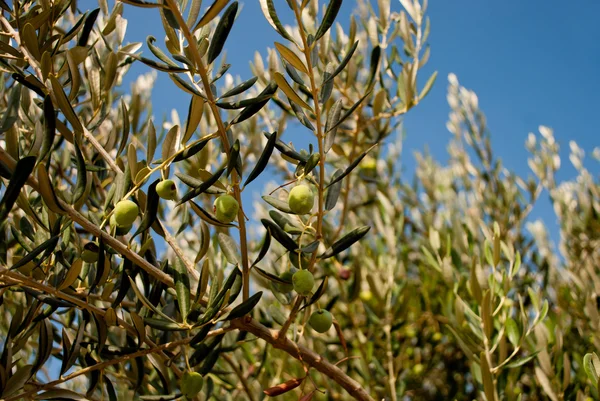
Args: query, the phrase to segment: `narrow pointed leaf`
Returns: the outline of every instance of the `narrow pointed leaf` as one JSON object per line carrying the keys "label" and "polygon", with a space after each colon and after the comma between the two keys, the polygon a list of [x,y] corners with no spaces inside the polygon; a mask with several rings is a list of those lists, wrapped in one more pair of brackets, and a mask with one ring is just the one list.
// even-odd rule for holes
{"label": "narrow pointed leaf", "polygon": [[271,243],[271,239],[272,237],[269,229],[267,227],[265,237],[258,255],[254,262],[253,262],[251,267],[253,267],[262,260],[267,253]]}
{"label": "narrow pointed leaf", "polygon": [[14,172],[13,172],[8,185],[0,202],[0,221],[4,221],[8,215],[17,199],[22,188],[33,171],[36,161],[36,157],[32,156],[21,158],[17,163]]}
{"label": "narrow pointed leaf", "polygon": [[262,10],[265,17],[269,23],[281,36],[290,41],[294,42],[293,38],[287,31],[280,21],[278,17],[272,0],[259,0],[260,6]]}
{"label": "narrow pointed leaf", "polygon": [[244,187],[247,185],[260,175],[267,166],[270,158],[274,150],[277,139],[277,132],[273,132],[268,139],[266,144],[256,164],[244,183]]}
{"label": "narrow pointed leaf", "polygon": [[223,167],[212,175],[210,179],[203,182],[201,185],[184,195],[181,200],[177,204],[178,206],[194,198],[203,193],[213,185],[221,176],[227,168]]}
{"label": "narrow pointed leaf", "polygon": [[337,177],[334,176],[327,186],[326,185],[326,189],[330,187],[336,183],[340,181],[354,170],[362,160],[375,145],[368,150],[364,152],[356,159],[344,170],[342,174],[337,175]]}
{"label": "narrow pointed leaf", "polygon": [[356,242],[366,235],[370,228],[369,226],[363,226],[353,230],[345,235],[334,243],[328,250],[319,256],[320,260],[334,256],[347,249]]}
{"label": "narrow pointed leaf", "polygon": [[214,2],[207,11],[201,18],[197,25],[193,28],[192,32],[202,27],[212,21],[227,4],[230,0],[215,0]]}
{"label": "narrow pointed leaf", "polygon": [[233,25],[238,9],[238,3],[236,1],[230,5],[224,13],[216,28],[208,50],[207,55],[208,64],[211,64],[221,52]]}
{"label": "narrow pointed leaf", "polygon": [[297,251],[298,246],[292,238],[278,225],[270,220],[266,219],[261,219],[262,224],[269,230],[271,230],[271,234],[281,245],[285,247],[288,251],[293,252]]}
{"label": "narrow pointed leaf", "polygon": [[353,45],[348,51],[338,66],[331,74],[326,80],[326,81],[333,80],[336,76],[340,74],[346,66],[352,57],[357,48],[359,41],[355,41]]}
{"label": "narrow pointed leaf", "polygon": [[226,320],[231,320],[239,318],[244,316],[251,312],[258,303],[263,293],[262,291],[259,291],[237,306],[233,309],[231,311],[228,316]]}
{"label": "narrow pointed leaf", "polygon": [[237,95],[243,93],[254,85],[258,79],[256,76],[246,81],[245,81],[224,93],[224,94],[220,96],[220,100],[221,99]]}
{"label": "narrow pointed leaf", "polygon": [[156,186],[161,180],[157,179],[149,186],[148,191],[146,203],[146,209],[143,216],[141,224],[131,238],[135,238],[138,234],[142,233],[150,228],[154,223],[156,221],[160,199],[156,191]]}
{"label": "narrow pointed leaf", "polygon": [[332,181],[338,180],[329,186],[328,186],[326,195],[325,204],[325,208],[327,211],[331,210],[335,207],[340,194],[341,188],[341,181],[336,179],[343,173],[341,169],[337,169],[334,173],[332,177]]}
{"label": "narrow pointed leaf", "polygon": [[189,277],[186,266],[180,258],[177,256],[173,264],[174,280],[178,304],[183,321],[186,322],[187,317],[190,310],[190,284]]}
{"label": "narrow pointed leaf", "polygon": [[273,78],[279,87],[285,94],[290,100],[302,107],[312,111],[312,108],[303,100],[299,96],[289,84],[283,75],[275,71]]}
{"label": "narrow pointed leaf", "polygon": [[44,99],[43,105],[44,123],[45,130],[41,148],[38,157],[38,161],[44,160],[51,150],[53,145],[56,129],[56,119],[55,112],[50,95],[46,95]]}
{"label": "narrow pointed leaf", "polygon": [[324,18],[315,35],[314,42],[318,41],[323,35],[327,32],[334,22],[337,15],[342,4],[342,0],[331,0],[325,12]]}

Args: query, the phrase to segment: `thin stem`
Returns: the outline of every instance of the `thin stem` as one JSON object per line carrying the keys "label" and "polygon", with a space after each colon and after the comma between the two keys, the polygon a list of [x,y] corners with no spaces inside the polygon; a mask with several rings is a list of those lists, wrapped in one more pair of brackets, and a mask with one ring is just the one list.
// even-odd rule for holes
{"label": "thin stem", "polygon": [[255,401],[255,400],[247,380],[243,373],[240,369],[236,364],[227,354],[223,353],[221,355],[234,371],[236,375],[240,381],[250,401]]}
{"label": "thin stem", "polygon": [[[311,49],[308,43],[300,11],[296,0],[292,0],[291,3],[298,25],[303,47],[302,51],[306,62],[310,84],[311,93],[313,98],[319,153],[319,171],[318,194],[318,206],[317,223],[315,240],[320,241],[323,237],[322,233],[324,212],[324,197],[325,163],[324,136],[321,118],[321,110],[319,104],[319,88],[316,83],[314,70],[312,64],[312,60]],[[298,296],[288,318],[279,332],[278,337],[284,338],[291,323],[295,318],[301,304],[302,298]],[[309,262],[308,270],[312,272],[316,263],[317,249],[313,253]]]}
{"label": "thin stem", "polygon": [[[211,86],[207,71],[199,51],[195,38],[191,32],[174,0],[166,0],[168,7],[174,15],[189,46],[197,71],[201,78],[206,96],[206,100],[216,121],[223,146],[228,158],[230,154],[230,145],[227,136],[227,130],[221,118]],[[243,301],[249,298],[250,272],[248,254],[247,238],[244,214],[237,173],[234,169],[232,175],[234,196],[240,206],[238,216],[241,254],[242,258],[243,292]]]}
{"label": "thin stem", "polygon": [[251,319],[237,319],[231,322],[231,325],[237,328],[248,332],[262,339],[276,348],[284,351],[291,356],[298,360],[303,362],[330,378],[347,391],[350,396],[360,401],[375,401],[356,381],[347,375],[340,369],[315,352],[286,338],[279,338],[276,331],[271,330],[259,323]]}

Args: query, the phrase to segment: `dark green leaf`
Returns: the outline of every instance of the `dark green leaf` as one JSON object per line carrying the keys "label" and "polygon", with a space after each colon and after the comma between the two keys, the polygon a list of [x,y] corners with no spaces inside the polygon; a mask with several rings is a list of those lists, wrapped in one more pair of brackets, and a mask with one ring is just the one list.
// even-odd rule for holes
{"label": "dark green leaf", "polygon": [[212,225],[219,227],[235,227],[235,225],[231,224],[222,223],[218,220],[216,218],[213,214],[205,210],[197,204],[191,200],[190,204],[195,213],[204,221]]}
{"label": "dark green leaf", "polygon": [[267,166],[270,158],[275,147],[277,139],[277,132],[273,132],[268,139],[266,144],[256,164],[246,180],[244,184],[244,187],[258,177]]}
{"label": "dark green leaf", "polygon": [[291,282],[288,282],[282,279],[278,276],[274,274],[268,272],[264,270],[257,266],[254,266],[253,269],[255,270],[262,276],[268,280],[275,283],[282,284],[291,284]]}
{"label": "dark green leaf", "polygon": [[210,140],[211,139],[205,139],[199,141],[182,152],[178,153],[173,160],[173,162],[177,162],[188,159],[189,158],[193,156],[202,150]]}
{"label": "dark green leaf", "polygon": [[231,320],[242,317],[251,312],[258,303],[263,294],[262,291],[259,291],[237,306],[229,313],[226,320]]}
{"label": "dark green leaf", "polygon": [[99,7],[98,9],[93,10],[87,15],[82,31],[81,35],[78,41],[77,46],[87,46],[87,42],[90,34],[93,28],[95,22],[100,11]]}
{"label": "dark green leaf", "polygon": [[312,296],[308,302],[301,308],[301,310],[317,302],[326,291],[327,289],[328,277],[325,277],[324,279],[319,286],[317,290]]}
{"label": "dark green leaf", "polygon": [[122,112],[121,117],[123,125],[123,128],[121,136],[121,141],[117,153],[117,158],[121,154],[127,144],[130,132],[130,128],[129,115],[127,107],[123,99],[121,99],[121,110]]}
{"label": "dark green leaf", "polygon": [[334,173],[332,177],[332,181],[336,181],[328,187],[326,195],[325,204],[325,208],[327,211],[332,210],[335,206],[339,197],[341,189],[341,181],[337,179],[343,173],[341,169],[337,169]]}
{"label": "dark green leaf", "polygon": [[222,16],[216,28],[207,53],[207,58],[208,64],[211,64],[221,52],[225,42],[231,30],[237,13],[238,5],[237,0],[226,9],[226,10]]}
{"label": "dark green leaf", "polygon": [[232,122],[232,124],[236,124],[244,121],[260,111],[268,102],[273,94],[277,91],[277,83],[271,82],[259,95],[256,99],[262,99],[246,107],[236,116]]}
{"label": "dark green leaf", "polygon": [[[308,157],[300,154],[280,140],[276,140],[275,147],[283,154],[293,159],[303,163],[307,163]],[[264,134],[268,139],[273,134],[264,132]]]}
{"label": "dark green leaf", "polygon": [[338,182],[340,181],[351,172],[355,169],[362,160],[368,153],[370,149],[361,154],[358,158],[353,161],[344,171],[344,172],[336,177],[334,173],[334,175],[329,183],[326,187],[326,189]]}
{"label": "dark green leaf", "polygon": [[76,155],[77,165],[77,178],[75,188],[73,192],[73,196],[72,203],[76,203],[84,195],[87,183],[87,172],[86,167],[85,160],[81,151],[80,145],[75,137],[74,139],[74,146]]}
{"label": "dark green leaf", "polygon": [[372,51],[371,55],[370,66],[370,70],[369,77],[367,81],[367,87],[370,91],[375,82],[376,77],[378,72],[381,59],[381,48],[377,45]]}
{"label": "dark green leaf", "polygon": [[334,243],[328,250],[319,256],[320,259],[328,258],[336,255],[345,250],[365,236],[370,229],[370,226],[363,226],[353,230],[345,235]]}
{"label": "dark green leaf", "polygon": [[182,198],[177,204],[178,206],[190,200],[203,193],[213,185],[221,176],[227,168],[223,167],[212,175],[208,180],[204,181],[201,185],[189,192],[185,194]]}
{"label": "dark green leaf", "polygon": [[156,187],[160,180],[161,179],[157,179],[149,186],[148,191],[146,203],[146,209],[143,216],[141,224],[133,235],[132,239],[152,226],[156,220],[159,204],[160,199],[156,191]]}
{"label": "dark green leaf", "polygon": [[214,325],[210,324],[205,324],[192,339],[189,344],[189,345],[193,347],[202,342],[206,337]]}
{"label": "dark green leaf", "polygon": [[257,81],[258,77],[257,78],[256,76],[246,81],[245,81],[231,89],[220,96],[221,99],[237,95],[244,92],[248,89],[252,87],[255,83]]}
{"label": "dark green leaf", "polygon": [[183,321],[186,322],[187,316],[190,310],[190,282],[186,266],[180,258],[177,256],[173,264],[174,280],[178,304]]}
{"label": "dark green leaf", "polygon": [[240,143],[237,138],[231,148],[228,159],[227,170],[227,176],[230,175],[234,168],[241,177],[241,166],[240,147]]}
{"label": "dark green leaf", "polygon": [[14,270],[19,268],[34,260],[38,255],[45,251],[48,253],[53,251],[56,247],[60,238],[60,235],[56,235],[42,243],[21,259],[10,267],[10,270]]}
{"label": "dark green leaf", "polygon": [[188,328],[179,324],[175,322],[159,319],[144,317],[144,323],[152,328],[163,331],[187,331]]}
{"label": "dark green leaf", "polygon": [[292,238],[286,234],[281,227],[275,223],[270,220],[266,219],[260,219],[265,228],[271,231],[271,235],[282,245],[289,251],[294,252],[298,250],[298,246]]}
{"label": "dark green leaf", "polygon": [[279,34],[286,39],[292,42],[294,42],[293,38],[287,31],[280,21],[278,17],[272,0],[260,0],[260,4],[263,11],[271,20],[274,27]]}
{"label": "dark green leaf", "polygon": [[19,195],[21,189],[24,185],[34,169],[36,161],[36,157],[32,156],[21,158],[17,163],[15,169],[11,177],[8,185],[0,202],[0,221],[4,221],[8,215]]}
{"label": "dark green leaf", "polygon": [[48,155],[52,148],[55,136],[56,128],[56,117],[55,112],[50,95],[46,95],[44,99],[43,105],[44,123],[45,130],[41,148],[37,160],[40,161],[44,159]]}
{"label": "dark green leaf", "polygon": [[331,131],[335,129],[352,114],[361,103],[369,96],[371,92],[368,92],[360,99],[347,111],[338,119],[336,123],[332,124],[332,126],[328,128],[327,132]]}
{"label": "dark green leaf", "polygon": [[325,12],[324,18],[315,35],[314,42],[318,40],[327,32],[334,22],[337,15],[342,4],[342,0],[331,0]]}
{"label": "dark green leaf", "polygon": [[267,227],[265,237],[258,255],[254,262],[252,263],[252,267],[253,267],[259,262],[263,259],[266,254],[267,253],[271,243],[271,234],[269,229]]}
{"label": "dark green leaf", "polygon": [[357,48],[359,41],[356,41],[340,63],[338,67],[329,75],[325,81],[326,82],[330,80],[333,80],[345,67],[348,63],[352,57]]}

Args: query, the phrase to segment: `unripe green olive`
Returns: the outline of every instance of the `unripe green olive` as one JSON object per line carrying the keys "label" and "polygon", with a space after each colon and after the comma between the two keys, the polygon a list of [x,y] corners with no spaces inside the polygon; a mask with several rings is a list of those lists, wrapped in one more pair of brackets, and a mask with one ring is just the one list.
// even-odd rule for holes
{"label": "unripe green olive", "polygon": [[377,161],[376,159],[369,156],[367,156],[360,162],[359,166],[361,172],[367,176],[372,177],[376,175],[377,171]]}
{"label": "unripe green olive", "polygon": [[87,242],[89,243],[85,244],[81,253],[81,258],[87,263],[93,263],[97,262],[99,255],[99,249],[98,245],[93,242]]}
{"label": "unripe green olive", "polygon": [[424,370],[424,365],[419,363],[413,366],[413,373],[416,375],[420,375]]}
{"label": "unripe green olive", "polygon": [[139,213],[139,208],[137,204],[132,201],[128,200],[124,200],[117,203],[114,209],[115,223],[120,227],[126,227],[132,225],[136,219]]}
{"label": "unripe green olive", "polygon": [[292,283],[293,276],[297,269],[293,268],[292,269],[285,271],[281,274],[278,276],[283,280],[290,282],[285,284],[279,283],[278,282],[276,287],[280,292],[285,293],[291,292],[294,288],[293,284]]}
{"label": "unripe green olive", "polygon": [[235,220],[238,214],[239,209],[239,205],[237,201],[233,196],[229,195],[221,195],[215,200],[214,205],[215,215],[218,220],[222,223],[230,223]]}
{"label": "unripe green olive", "polygon": [[93,263],[97,262],[98,258],[98,252],[96,252],[88,250],[83,250],[81,254],[81,258],[87,263]]}
{"label": "unripe green olive", "polygon": [[115,215],[114,212],[111,216],[110,221],[110,226],[115,228],[116,235],[124,235],[128,233],[131,229],[133,225],[124,226],[122,227],[118,226],[115,220]]}
{"label": "unripe green olive", "polygon": [[290,192],[288,198],[288,204],[291,210],[296,214],[302,215],[310,213],[313,207],[314,203],[314,195],[312,191],[309,186],[304,184],[300,184],[293,188]]}
{"label": "unripe green olive", "polygon": [[294,290],[299,294],[303,296],[307,296],[311,293],[315,283],[314,276],[310,271],[306,270],[300,270],[293,274],[292,278],[293,286]]}
{"label": "unripe green olive", "polygon": [[177,188],[173,180],[168,179],[160,182],[156,185],[156,191],[159,196],[160,197],[167,200],[172,200],[176,199],[177,195]]}
{"label": "unripe green olive", "polygon": [[331,313],[325,310],[319,310],[312,313],[309,319],[309,324],[316,332],[321,333],[325,333],[331,328],[332,324],[332,317]]}
{"label": "unripe green olive", "polygon": [[203,377],[199,373],[195,372],[185,372],[181,380],[181,392],[186,398],[191,399],[197,396],[201,390],[203,386]]}

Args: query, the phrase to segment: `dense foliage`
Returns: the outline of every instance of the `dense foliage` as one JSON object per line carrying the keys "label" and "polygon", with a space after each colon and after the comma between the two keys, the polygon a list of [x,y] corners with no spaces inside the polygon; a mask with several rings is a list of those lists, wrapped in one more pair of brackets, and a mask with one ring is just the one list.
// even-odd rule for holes
{"label": "dense foliage", "polygon": [[[579,173],[575,180],[561,183],[554,180],[561,163],[551,128],[541,127],[527,139],[532,174],[524,178],[512,172],[495,156],[477,96],[449,75],[449,161],[444,165],[419,152],[414,178],[403,174],[401,117],[425,98],[437,77],[419,74],[429,57],[427,1],[358,0],[350,22],[337,20],[342,0],[259,0],[266,20],[256,29],[273,29],[277,36],[273,49],[257,49],[249,77],[232,77],[223,51],[241,8],[236,1],[166,0],[98,0],[98,8],[82,12],[91,4],[74,0],[0,0],[0,183],[0,334],[0,397],[5,401],[24,399],[258,400],[273,397],[286,400],[583,400],[598,397],[600,318],[598,311],[600,252],[600,182],[583,164],[584,151],[572,142],[570,160]],[[156,74],[167,74],[190,105],[159,124],[149,98]],[[135,6],[160,15],[163,25],[145,43],[128,43],[126,16]],[[554,246],[543,223],[529,217],[541,196],[550,197],[560,224],[560,244]],[[149,71],[124,88],[124,78],[133,63],[144,63]],[[261,199],[250,205],[241,194],[258,191]],[[288,127],[310,139],[293,138]]]}

